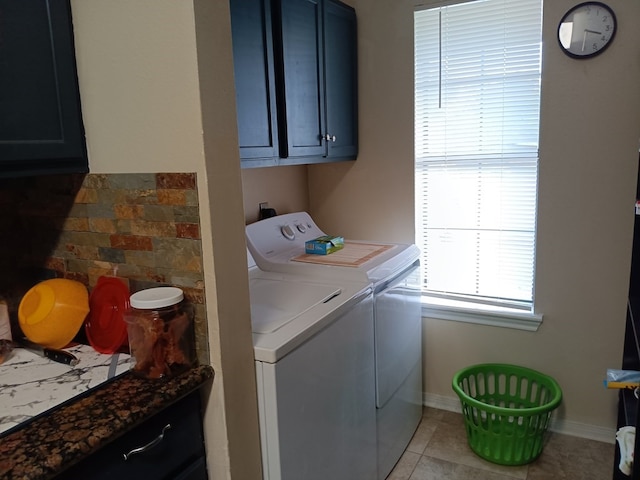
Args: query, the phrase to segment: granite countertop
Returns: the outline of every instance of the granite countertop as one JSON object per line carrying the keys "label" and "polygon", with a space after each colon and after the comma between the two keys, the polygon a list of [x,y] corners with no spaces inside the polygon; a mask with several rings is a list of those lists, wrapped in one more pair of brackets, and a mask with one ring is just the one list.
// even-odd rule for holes
{"label": "granite countertop", "polygon": [[4,480],[41,480],[53,478],[67,468],[88,456],[183,397],[202,386],[214,376],[211,366],[199,366],[173,378],[154,380],[137,377],[129,371],[83,393],[15,428],[0,435],[0,477]]}

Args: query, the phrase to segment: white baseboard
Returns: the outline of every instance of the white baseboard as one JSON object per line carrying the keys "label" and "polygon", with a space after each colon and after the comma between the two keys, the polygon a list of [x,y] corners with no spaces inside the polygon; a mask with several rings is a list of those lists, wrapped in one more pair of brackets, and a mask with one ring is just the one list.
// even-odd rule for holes
{"label": "white baseboard", "polygon": [[[599,441],[607,443],[615,443],[615,438],[616,430],[613,428],[609,428],[586,424],[558,419],[552,416],[550,430],[562,434]],[[458,397],[451,397],[427,393],[423,393],[423,405],[429,407],[435,408],[452,412],[461,413],[461,406]]]}
{"label": "white baseboard", "polygon": [[451,397],[434,394],[423,392],[423,405],[429,407],[459,413],[461,413],[461,407],[460,400],[456,397]]}

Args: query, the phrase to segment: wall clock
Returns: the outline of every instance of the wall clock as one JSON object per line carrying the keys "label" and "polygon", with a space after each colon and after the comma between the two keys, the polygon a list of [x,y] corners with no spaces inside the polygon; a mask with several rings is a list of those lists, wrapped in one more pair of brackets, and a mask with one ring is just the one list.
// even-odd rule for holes
{"label": "wall clock", "polygon": [[593,57],[603,52],[611,43],[615,36],[617,25],[615,14],[609,6],[601,2],[589,1],[574,6],[564,15],[559,24],[557,36],[561,48],[569,57],[583,59]]}

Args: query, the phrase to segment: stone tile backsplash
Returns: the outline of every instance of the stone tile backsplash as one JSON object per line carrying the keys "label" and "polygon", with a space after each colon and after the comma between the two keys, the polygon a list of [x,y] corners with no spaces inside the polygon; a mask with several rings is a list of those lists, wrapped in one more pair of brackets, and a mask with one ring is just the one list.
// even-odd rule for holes
{"label": "stone tile backsplash", "polygon": [[0,225],[0,272],[0,294],[9,300],[13,326],[17,328],[17,306],[25,292],[40,280],[57,277],[79,280],[91,291],[100,276],[115,276],[123,280],[132,292],[160,285],[180,286],[196,308],[196,347],[200,363],[208,363],[208,348],[199,206],[195,173],[151,173],[146,174],[100,174],[47,176],[0,181],[0,210],[2,214]]}

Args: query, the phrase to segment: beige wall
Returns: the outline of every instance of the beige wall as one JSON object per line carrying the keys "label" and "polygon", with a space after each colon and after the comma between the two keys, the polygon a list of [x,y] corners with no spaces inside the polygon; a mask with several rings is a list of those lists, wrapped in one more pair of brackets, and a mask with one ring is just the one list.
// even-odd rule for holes
{"label": "beige wall", "polygon": [[414,242],[413,191],[413,30],[411,5],[408,1],[378,0],[361,0],[353,3],[358,17],[359,95],[359,155],[357,161],[313,166],[309,167],[310,208],[316,222],[325,230],[354,239],[402,242]]}
{"label": "beige wall", "polygon": [[[430,319],[424,319],[424,386],[426,402],[444,406],[457,404],[450,386],[453,373],[466,365],[488,361],[509,362],[534,367],[557,378],[564,390],[564,402],[558,413],[557,427],[570,433],[613,440],[612,432],[615,427],[617,392],[604,390],[602,382],[607,368],[620,368],[625,320],[625,306],[629,272],[640,120],[640,32],[632,21],[640,17],[640,2],[609,0],[619,18],[618,36],[608,51],[593,60],[572,60],[559,51],[555,35],[558,20],[575,2],[568,0],[545,1],[536,290],[536,309],[545,315],[539,331],[534,333]],[[411,242],[413,236],[412,1],[358,0],[360,95],[360,157],[355,163],[309,167],[310,211],[325,229],[352,237]]]}
{"label": "beige wall", "polygon": [[79,78],[91,173],[157,172],[170,171],[197,173],[200,206],[211,363],[216,375],[206,408],[205,423],[208,468],[211,478],[260,478],[258,425],[247,282],[241,183],[237,145],[228,2],[157,0],[72,0]]}
{"label": "beige wall", "polygon": [[245,219],[246,224],[252,223],[258,220],[259,210],[259,203],[268,202],[270,208],[274,208],[278,214],[282,214],[309,210],[307,178],[307,166],[282,166],[284,167],[252,168],[242,170],[242,181]]}

